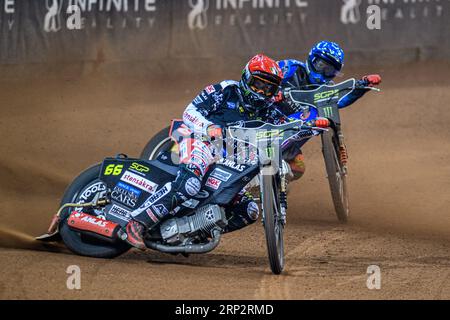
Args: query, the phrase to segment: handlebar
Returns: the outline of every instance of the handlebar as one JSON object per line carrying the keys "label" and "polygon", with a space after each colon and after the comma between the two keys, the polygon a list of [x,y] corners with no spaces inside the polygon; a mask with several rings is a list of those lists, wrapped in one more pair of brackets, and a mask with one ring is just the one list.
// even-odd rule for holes
{"label": "handlebar", "polygon": [[[242,129],[255,131],[263,129],[271,130],[278,129],[279,131],[276,135],[280,137],[284,133],[288,131],[294,131],[299,133],[304,131],[305,135],[304,134],[303,138],[313,136],[316,134],[313,132],[321,132],[328,131],[328,128],[318,127],[314,125],[305,125],[303,120],[298,120],[278,125],[275,124],[265,123],[261,126],[252,128],[247,128],[243,127],[247,122],[241,122],[240,126],[229,126],[225,129]],[[242,140],[234,136],[230,130],[229,134],[229,138],[236,141],[241,141],[247,143],[256,147],[256,145],[247,141]],[[292,136],[288,137],[285,141],[296,139],[297,133],[294,133]],[[249,121],[250,123],[254,123],[256,121]]]}
{"label": "handlebar", "polygon": [[[241,121],[238,126],[232,124],[224,128],[227,129],[238,129],[255,130],[268,129],[270,128],[275,129],[279,129],[283,131],[286,130],[310,130],[327,131],[326,128],[319,127],[312,125],[305,125],[303,120],[293,121],[278,125],[269,123],[259,120],[252,120],[250,121]],[[262,125],[258,127],[245,127],[245,125],[250,123],[262,123]],[[299,124],[297,126],[294,124]]]}
{"label": "handlebar", "polygon": [[341,98],[356,89],[370,90],[373,91],[380,92],[381,90],[375,87],[369,86],[364,83],[359,83],[356,79],[352,78],[337,84],[325,84],[318,86],[312,86],[301,88],[287,88],[283,90],[283,95],[297,105],[312,106],[317,108],[320,105],[329,104],[332,99],[336,103]]}

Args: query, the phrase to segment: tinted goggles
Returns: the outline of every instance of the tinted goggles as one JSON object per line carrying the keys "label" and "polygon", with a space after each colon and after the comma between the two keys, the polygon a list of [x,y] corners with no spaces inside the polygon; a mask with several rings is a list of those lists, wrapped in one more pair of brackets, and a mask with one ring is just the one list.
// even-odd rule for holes
{"label": "tinted goggles", "polygon": [[339,73],[340,69],[339,71],[335,66],[321,58],[315,58],[312,64],[315,71],[327,77],[333,77],[335,76]]}
{"label": "tinted goggles", "polygon": [[251,76],[251,77],[248,84],[251,90],[255,92],[255,93],[262,94],[268,97],[271,97],[275,95],[278,90],[279,86],[279,85],[257,76]]}

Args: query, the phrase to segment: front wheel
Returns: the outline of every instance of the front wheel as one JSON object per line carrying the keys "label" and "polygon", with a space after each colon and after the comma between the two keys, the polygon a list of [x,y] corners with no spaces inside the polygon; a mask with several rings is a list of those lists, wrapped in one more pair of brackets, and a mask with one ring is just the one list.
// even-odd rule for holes
{"label": "front wheel", "polygon": [[284,226],[284,221],[281,209],[281,205],[279,200],[280,192],[280,178],[276,175],[261,175],[261,199],[263,219],[264,226],[269,259],[271,269],[274,274],[280,274],[284,268],[284,242],[283,238]]}
{"label": "front wheel", "polygon": [[[61,219],[59,227],[61,237],[66,246],[73,252],[80,255],[101,258],[113,258],[122,254],[129,250],[130,246],[126,243],[122,241],[118,241],[114,244],[108,243],[70,229],[67,223],[67,219],[73,210],[79,210],[95,216],[105,216],[105,214],[101,209],[85,208],[66,208],[61,214]],[[106,191],[106,185],[98,179],[101,168],[101,164],[97,164],[81,173],[71,184],[67,189],[61,201],[60,206],[66,203],[87,203],[92,201],[97,194]]]}
{"label": "front wheel", "polygon": [[330,189],[335,210],[337,216],[339,221],[344,223],[348,221],[349,209],[348,192],[347,188],[346,173],[344,168],[340,161],[338,145],[339,146],[338,138],[334,130],[331,130],[322,134],[323,153]]}

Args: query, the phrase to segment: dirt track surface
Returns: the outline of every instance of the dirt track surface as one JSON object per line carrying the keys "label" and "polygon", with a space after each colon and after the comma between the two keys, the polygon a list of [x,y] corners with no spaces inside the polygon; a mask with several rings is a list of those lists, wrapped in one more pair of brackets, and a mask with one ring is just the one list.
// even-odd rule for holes
{"label": "dirt track surface", "polygon": [[[301,181],[292,185],[286,232],[286,271],[280,276],[273,276],[269,269],[262,226],[259,222],[241,231],[225,235],[218,249],[209,254],[188,257],[165,255],[150,251],[143,253],[134,250],[114,260],[101,260],[76,256],[60,245],[44,245],[34,242],[32,237],[44,232],[65,188],[80,171],[105,157],[122,152],[136,157],[150,136],[166,125],[171,118],[180,116],[184,107],[202,87],[230,75],[170,83],[138,79],[106,79],[94,74],[81,80],[45,81],[25,83],[1,83],[0,116],[1,147],[0,162],[0,299],[7,299],[105,299],[165,299],[169,298],[230,299],[398,299],[450,299],[450,293],[450,195],[450,108],[449,64],[421,64],[397,69],[387,68],[347,70],[346,75],[378,71],[384,76],[383,93],[370,93],[342,113],[350,158],[349,179],[351,218],[347,225],[339,224],[334,216],[318,139],[309,143],[304,150],[307,162],[307,172]],[[66,268],[71,265],[80,265],[82,290],[66,289]],[[381,290],[368,290],[366,270],[370,264],[381,267]]]}

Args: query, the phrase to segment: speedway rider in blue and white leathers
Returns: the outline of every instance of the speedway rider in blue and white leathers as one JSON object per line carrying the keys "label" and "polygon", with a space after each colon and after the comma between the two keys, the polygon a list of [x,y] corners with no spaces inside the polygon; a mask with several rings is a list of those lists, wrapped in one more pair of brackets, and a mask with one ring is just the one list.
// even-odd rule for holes
{"label": "speedway rider in blue and white leathers", "polygon": [[[341,71],[344,64],[344,52],[339,45],[333,42],[326,41],[322,41],[313,46],[309,54],[307,61],[303,62],[292,59],[277,61],[283,73],[282,89],[291,88],[306,90],[315,88],[324,84],[333,84],[333,80]],[[307,140],[295,143],[285,152],[284,158],[289,164],[293,174],[292,179],[298,179],[305,173],[305,166],[304,159],[301,148]],[[277,98],[280,111],[292,118],[300,118],[307,121],[314,120],[317,116],[316,109],[302,110],[291,101],[280,93]],[[378,85],[381,81],[380,75],[369,75],[364,77],[356,82],[356,89],[339,102],[339,108],[345,108],[363,96],[368,90],[363,87]]]}

